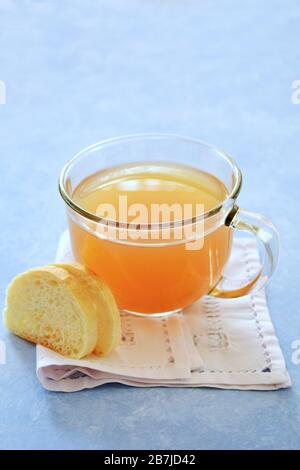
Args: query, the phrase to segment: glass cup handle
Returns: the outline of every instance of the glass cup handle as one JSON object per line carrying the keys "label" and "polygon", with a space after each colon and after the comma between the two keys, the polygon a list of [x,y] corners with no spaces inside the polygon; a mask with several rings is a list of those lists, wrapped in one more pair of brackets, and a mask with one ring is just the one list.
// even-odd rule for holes
{"label": "glass cup handle", "polygon": [[240,230],[244,232],[248,232],[255,236],[264,245],[264,259],[260,268],[251,280],[245,283],[241,286],[240,282],[232,280],[222,276],[218,283],[208,294],[220,298],[234,298],[243,296],[256,291],[265,285],[274,272],[278,261],[279,249],[279,235],[276,228],[267,218],[261,215],[243,210],[235,205],[227,217],[224,225],[231,227],[235,230]]}

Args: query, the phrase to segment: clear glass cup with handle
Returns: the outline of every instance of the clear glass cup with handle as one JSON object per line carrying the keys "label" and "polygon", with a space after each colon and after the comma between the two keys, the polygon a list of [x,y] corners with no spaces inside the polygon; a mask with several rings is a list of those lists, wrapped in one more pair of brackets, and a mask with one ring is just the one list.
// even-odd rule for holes
{"label": "clear glass cup with handle", "polygon": [[[76,260],[104,279],[112,290],[120,308],[135,314],[161,316],[180,311],[203,296],[208,295],[224,298],[235,298],[254,292],[263,287],[272,275],[278,261],[279,237],[274,225],[264,216],[241,209],[237,201],[242,185],[242,174],[235,161],[226,153],[202,141],[176,135],[160,134],[147,134],[121,137],[100,142],[81,151],[65,165],[62,171],[59,184],[60,193],[66,205],[73,252]],[[143,165],[150,171],[163,161],[166,168],[170,165],[170,176],[174,164],[181,165],[212,175],[226,187],[226,196],[210,209],[187,219],[165,221],[153,224],[132,224],[94,213],[81,206],[73,195],[76,189],[83,181],[100,172],[107,175],[112,169],[119,168],[129,172],[136,166]],[[224,268],[230,260],[233,233],[237,231],[246,232],[257,239],[264,249],[264,256],[259,270],[252,279],[234,281],[225,277]],[[202,242],[197,249],[187,249],[188,245],[201,237]],[[190,228],[180,237],[176,238],[177,231],[183,226]],[[164,236],[166,228],[171,234],[168,238]],[[145,235],[137,238],[136,231]]]}

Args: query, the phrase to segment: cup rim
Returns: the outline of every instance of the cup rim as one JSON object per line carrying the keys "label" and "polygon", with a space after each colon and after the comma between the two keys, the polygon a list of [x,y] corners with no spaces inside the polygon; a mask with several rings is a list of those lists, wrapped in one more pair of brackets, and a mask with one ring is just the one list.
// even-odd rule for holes
{"label": "cup rim", "polygon": [[158,230],[166,228],[175,228],[179,226],[199,223],[216,215],[221,211],[224,206],[232,207],[240,192],[242,184],[242,173],[234,158],[226,152],[211,144],[199,139],[188,137],[182,135],[169,133],[139,133],[124,135],[103,140],[84,148],[73,156],[63,167],[59,179],[59,191],[62,198],[67,205],[73,210],[85,218],[103,225],[132,230],[132,224],[98,216],[88,211],[75,202],[66,189],[66,184],[68,173],[71,168],[82,155],[90,152],[105,146],[128,140],[157,139],[175,139],[184,140],[188,142],[202,145],[213,151],[230,164],[235,178],[235,182],[232,190],[221,203],[200,215],[187,219],[183,219],[170,222],[164,222],[152,224],[139,224],[138,229],[147,230]]}

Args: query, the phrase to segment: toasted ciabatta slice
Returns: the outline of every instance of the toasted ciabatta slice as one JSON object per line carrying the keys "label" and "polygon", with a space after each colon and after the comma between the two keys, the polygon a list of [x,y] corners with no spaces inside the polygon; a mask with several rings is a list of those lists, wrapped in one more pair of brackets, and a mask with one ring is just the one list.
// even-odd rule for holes
{"label": "toasted ciabatta slice", "polygon": [[4,319],[7,328],[17,335],[32,342],[46,346],[63,355],[78,358],[84,357],[95,349],[97,340],[97,315],[90,295],[77,277],[70,274],[67,270],[52,265],[40,268],[32,269],[16,277],[8,287]]}
{"label": "toasted ciabatta slice", "polygon": [[121,325],[120,314],[113,295],[111,291],[104,281],[92,273],[86,268],[80,264],[76,263],[71,263],[67,264],[56,264],[53,266],[61,267],[70,273],[76,275],[91,293],[91,296],[94,300],[97,311],[97,339],[96,346],[94,351],[96,355],[100,355],[104,356],[109,354],[117,346],[121,339]]}

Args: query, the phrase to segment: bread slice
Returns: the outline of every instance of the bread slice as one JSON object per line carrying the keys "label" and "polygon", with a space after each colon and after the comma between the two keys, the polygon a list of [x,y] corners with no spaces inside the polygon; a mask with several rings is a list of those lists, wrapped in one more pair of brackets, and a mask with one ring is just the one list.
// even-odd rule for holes
{"label": "bread slice", "polygon": [[4,319],[7,328],[19,336],[33,342],[46,346],[63,355],[78,358],[84,357],[95,349],[97,341],[97,315],[89,293],[82,284],[79,278],[70,274],[67,270],[52,265],[40,268],[32,269],[16,277],[8,287]]}
{"label": "bread slice", "polygon": [[121,339],[121,325],[120,314],[113,295],[108,286],[98,277],[92,273],[86,268],[80,264],[74,263],[70,264],[55,264],[54,266],[62,268],[66,270],[71,274],[75,275],[90,293],[91,297],[94,301],[97,313],[97,339],[94,354],[103,356],[107,355],[112,351],[113,351]]}

